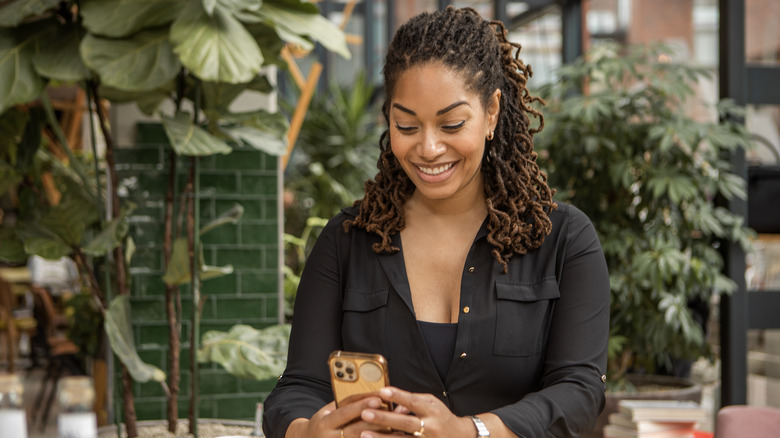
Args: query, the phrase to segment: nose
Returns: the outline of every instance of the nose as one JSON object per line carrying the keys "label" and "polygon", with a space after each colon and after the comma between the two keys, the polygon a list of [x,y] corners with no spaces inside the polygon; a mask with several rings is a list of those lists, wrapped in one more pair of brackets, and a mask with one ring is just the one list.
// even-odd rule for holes
{"label": "nose", "polygon": [[432,129],[425,129],[423,132],[423,137],[419,149],[420,149],[419,153],[422,159],[433,160],[445,152],[446,146],[440,139],[437,133]]}

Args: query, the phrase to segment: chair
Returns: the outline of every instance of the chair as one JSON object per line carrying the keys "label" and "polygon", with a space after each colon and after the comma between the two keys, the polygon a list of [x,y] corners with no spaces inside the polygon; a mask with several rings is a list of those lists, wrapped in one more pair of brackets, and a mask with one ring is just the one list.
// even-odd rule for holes
{"label": "chair", "polygon": [[32,317],[18,317],[14,312],[16,301],[12,285],[0,278],[0,333],[5,332],[8,368],[8,372],[12,373],[15,372],[15,363],[18,353],[18,345],[22,334],[26,333],[31,337],[36,333],[37,327],[37,321]]}
{"label": "chair", "polygon": [[780,434],[780,408],[757,406],[734,405],[724,407],[720,409],[717,415],[714,438],[777,438]]}
{"label": "chair", "polygon": [[[37,316],[42,327],[45,338],[46,375],[43,380],[34,405],[37,411],[33,413],[33,424],[37,420],[40,424],[41,432],[45,429],[52,403],[56,394],[57,383],[66,371],[71,375],[86,375],[77,356],[79,349],[73,342],[58,333],[58,326],[64,317],[57,313],[54,303],[48,291],[38,286],[32,286],[31,290],[33,294]],[[42,403],[46,397],[46,403]]]}

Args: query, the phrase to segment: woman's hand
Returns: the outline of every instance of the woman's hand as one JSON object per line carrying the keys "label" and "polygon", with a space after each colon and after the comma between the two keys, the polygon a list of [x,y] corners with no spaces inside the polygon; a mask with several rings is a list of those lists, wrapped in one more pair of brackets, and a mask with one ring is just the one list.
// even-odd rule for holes
{"label": "woman's hand", "polygon": [[[363,410],[361,416],[362,420],[378,428],[390,428],[396,432],[402,432],[409,435],[419,432],[419,436],[427,438],[455,438],[459,437],[472,438],[476,435],[476,429],[471,419],[454,415],[443,403],[431,394],[418,394],[405,391],[392,387],[380,389],[379,395],[385,401],[393,403],[399,406],[392,412],[371,408]],[[361,434],[360,438],[375,438],[391,436],[393,434],[370,430]]]}
{"label": "woman's hand", "polygon": [[334,401],[326,405],[314,414],[311,419],[300,418],[293,421],[288,428],[285,437],[290,438],[352,438],[360,436],[360,431],[370,429],[377,429],[381,427],[368,424],[360,420],[361,412],[367,409],[380,409],[382,401],[375,393],[351,396],[344,400],[337,409]]}

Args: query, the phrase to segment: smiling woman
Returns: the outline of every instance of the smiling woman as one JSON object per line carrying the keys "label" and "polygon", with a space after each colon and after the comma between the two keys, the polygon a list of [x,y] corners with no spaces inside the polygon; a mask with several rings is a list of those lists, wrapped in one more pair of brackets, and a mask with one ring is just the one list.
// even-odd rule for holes
{"label": "smiling woman", "polygon": [[[518,57],[519,45],[508,42],[502,23],[484,21],[474,10],[449,8],[442,12],[421,14],[400,27],[389,47],[384,69],[386,99],[383,110],[388,126],[381,138],[377,175],[366,182],[366,195],[334,217],[323,230],[305,265],[296,300],[287,367],[265,404],[264,431],[270,437],[309,437],[374,438],[402,434],[431,438],[578,436],[591,430],[603,405],[608,332],[609,284],[605,261],[594,229],[587,217],[572,206],[552,202],[552,192],[537,164],[532,137],[542,127],[541,114],[529,106],[534,100],[525,87],[531,71]],[[378,354],[387,359],[390,386],[334,404],[327,359],[333,350]],[[392,411],[379,409],[384,403],[397,407]],[[539,119],[539,129],[531,128],[533,118]]]}

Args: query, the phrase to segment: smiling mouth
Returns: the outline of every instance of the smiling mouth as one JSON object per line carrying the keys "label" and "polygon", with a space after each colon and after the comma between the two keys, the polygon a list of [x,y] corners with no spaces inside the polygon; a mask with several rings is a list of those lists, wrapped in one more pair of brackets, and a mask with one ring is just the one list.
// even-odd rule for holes
{"label": "smiling mouth", "polygon": [[428,175],[435,176],[441,174],[446,171],[450,169],[455,163],[449,163],[440,166],[434,167],[426,167],[416,166],[420,171]]}

